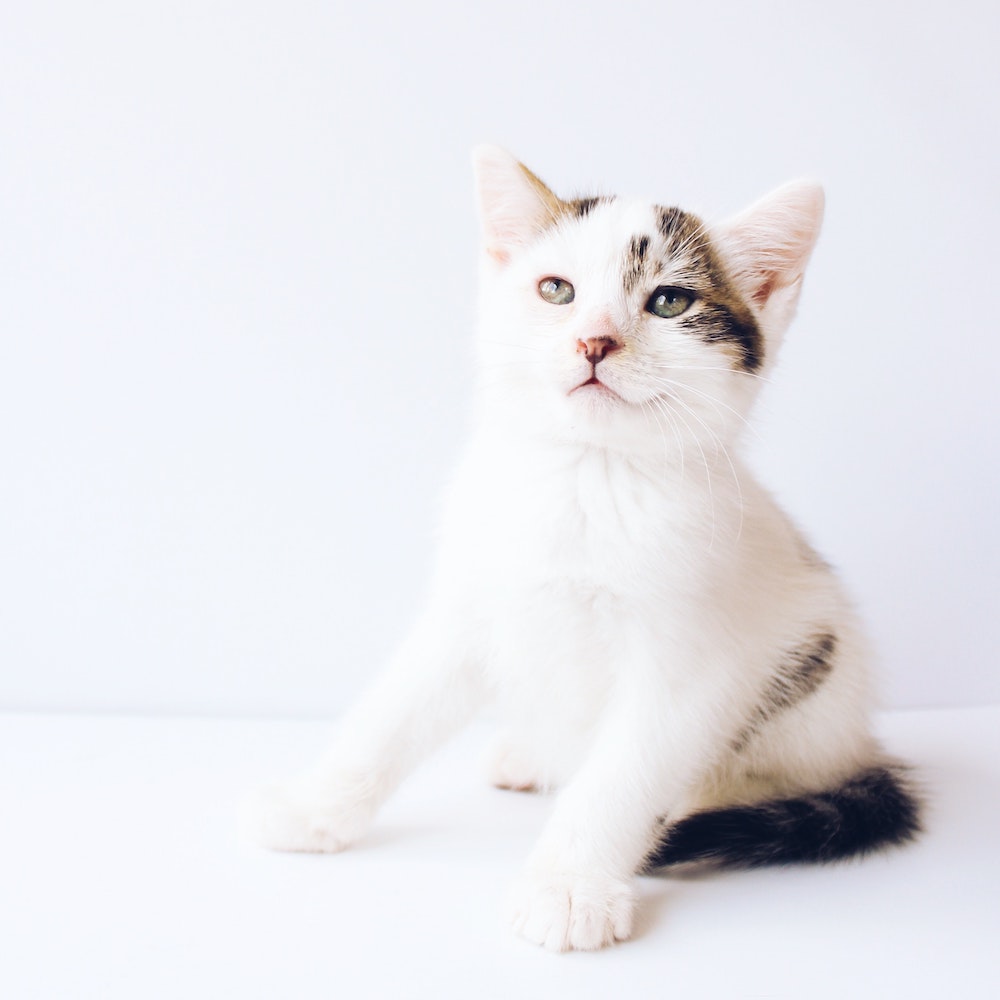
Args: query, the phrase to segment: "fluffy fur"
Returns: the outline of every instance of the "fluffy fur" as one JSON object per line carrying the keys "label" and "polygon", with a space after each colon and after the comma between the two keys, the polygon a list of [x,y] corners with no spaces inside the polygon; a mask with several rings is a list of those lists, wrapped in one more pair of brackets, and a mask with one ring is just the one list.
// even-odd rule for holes
{"label": "fluffy fur", "polygon": [[[739,459],[737,446],[751,406],[793,313],[822,216],[823,192],[813,184],[789,184],[727,223],[712,227],[682,210],[615,198],[564,201],[503,150],[481,148],[475,157],[484,238],[477,404],[470,441],[449,494],[437,566],[426,610],[384,675],[345,720],[328,755],[306,774],[259,797],[249,817],[260,842],[282,850],[337,851],[363,835],[380,804],[415,763],[490,700],[507,725],[494,750],[493,781],[510,789],[560,789],[551,816],[512,893],[511,918],[517,932],[551,949],[593,949],[630,936],[636,872],[652,867],[706,860],[728,865],[835,859],[908,839],[918,828],[916,803],[870,733],[867,650],[854,615],[836,579]],[[652,305],[659,292],[682,311],[659,316]]]}

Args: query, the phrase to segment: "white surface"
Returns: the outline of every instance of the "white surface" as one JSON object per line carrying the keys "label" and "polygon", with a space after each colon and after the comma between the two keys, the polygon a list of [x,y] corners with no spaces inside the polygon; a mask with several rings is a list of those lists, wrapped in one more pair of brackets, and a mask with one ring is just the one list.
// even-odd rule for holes
{"label": "white surface", "polygon": [[882,650],[891,705],[991,703],[1000,700],[1000,519],[995,288],[1000,6],[976,0],[939,4],[620,0],[507,0],[499,5],[436,0],[412,4],[40,0],[6,5],[0,36],[0,566],[0,663],[0,708],[333,714],[346,705],[407,626],[427,567],[434,503],[458,447],[466,408],[476,245],[468,150],[478,140],[505,143],[561,191],[601,187],[724,215],[793,175],[815,175],[828,187],[827,224],[762,422],[759,464],[781,498],[847,578]]}
{"label": "white surface", "polygon": [[503,893],[544,820],[550,800],[489,789],[477,764],[484,730],[474,729],[419,771],[390,804],[366,843],[338,857],[269,854],[237,841],[235,803],[262,775],[292,770],[324,743],[326,726],[308,723],[9,715],[0,717],[3,792],[0,822],[0,994],[7,1000],[66,998],[350,998],[673,997],[693,998],[994,997],[1000,989],[997,830],[1000,819],[1000,707],[890,714],[881,725],[889,747],[918,765],[933,801],[924,838],[905,850],[841,867],[773,870],[688,880],[643,878],[638,934],[632,942],[598,954],[551,955],[513,938],[498,917]]}

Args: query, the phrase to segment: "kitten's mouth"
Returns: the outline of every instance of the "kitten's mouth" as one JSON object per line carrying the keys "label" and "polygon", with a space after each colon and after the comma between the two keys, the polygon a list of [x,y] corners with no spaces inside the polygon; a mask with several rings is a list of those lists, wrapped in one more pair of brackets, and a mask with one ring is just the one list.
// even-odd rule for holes
{"label": "kitten's mouth", "polygon": [[585,388],[592,387],[596,392],[613,396],[616,398],[621,398],[618,393],[602,382],[594,374],[590,378],[570,390],[569,396]]}

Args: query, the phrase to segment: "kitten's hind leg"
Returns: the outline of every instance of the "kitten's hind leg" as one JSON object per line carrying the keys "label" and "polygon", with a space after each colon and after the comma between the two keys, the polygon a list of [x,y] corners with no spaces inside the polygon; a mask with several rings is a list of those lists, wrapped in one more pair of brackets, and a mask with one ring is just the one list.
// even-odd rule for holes
{"label": "kitten's hind leg", "polygon": [[495,787],[505,790],[524,792],[537,792],[546,790],[546,783],[537,764],[533,759],[526,742],[507,731],[499,735],[492,746],[487,766],[490,781]]}
{"label": "kitten's hind leg", "polygon": [[245,805],[241,819],[245,835],[263,846],[276,850],[329,852],[343,850],[366,832],[377,810],[400,781],[432,750],[466,723],[482,701],[482,681],[450,616],[427,614],[401,646],[389,668],[340,724],[333,746],[313,767],[287,783],[263,790]]}

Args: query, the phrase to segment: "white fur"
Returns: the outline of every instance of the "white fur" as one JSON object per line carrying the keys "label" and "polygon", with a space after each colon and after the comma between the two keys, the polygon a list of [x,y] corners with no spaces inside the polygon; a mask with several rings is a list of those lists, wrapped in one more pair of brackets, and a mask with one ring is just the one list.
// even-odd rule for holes
{"label": "white fur", "polygon": [[[878,753],[869,735],[864,643],[836,581],[733,451],[761,379],[738,370],[728,345],[706,343],[649,316],[621,286],[621,254],[631,235],[656,229],[652,207],[618,200],[538,232],[543,204],[506,153],[486,148],[477,155],[486,242],[482,273],[480,393],[471,437],[449,495],[428,609],[380,681],[348,716],[329,755],[304,777],[260,797],[250,815],[258,839],[277,850],[341,850],[364,833],[377,808],[411,766],[491,699],[507,724],[494,755],[493,778],[501,786],[559,788],[552,815],[511,895],[511,920],[520,934],[551,949],[596,948],[630,936],[635,878],[663,816],[674,820],[698,807],[820,788],[848,776]],[[791,318],[821,214],[821,191],[802,185],[784,189],[712,235],[764,331],[768,358]],[[781,653],[809,639],[818,626],[838,634],[836,667],[818,691],[773,719],[743,757],[733,755],[731,742],[751,715]],[[602,362],[602,378],[618,395],[592,386],[574,391],[591,371],[576,341],[613,327],[624,346]],[[552,306],[537,295],[537,281],[546,275],[571,276],[578,294],[571,306]]]}

